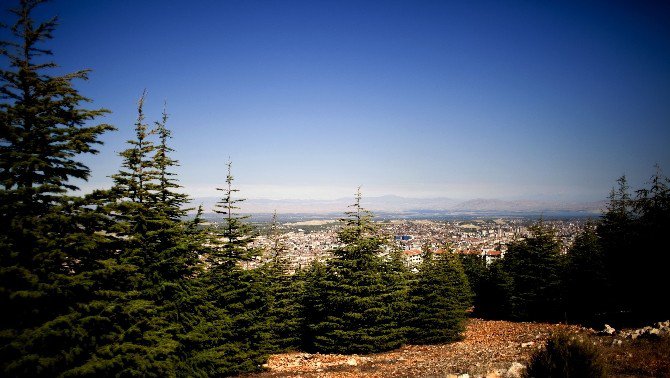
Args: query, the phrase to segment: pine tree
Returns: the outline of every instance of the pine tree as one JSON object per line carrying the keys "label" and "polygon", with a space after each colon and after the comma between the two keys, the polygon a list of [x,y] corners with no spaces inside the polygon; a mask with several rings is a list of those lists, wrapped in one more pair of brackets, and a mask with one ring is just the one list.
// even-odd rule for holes
{"label": "pine tree", "polygon": [[667,240],[665,236],[670,227],[670,179],[662,174],[661,168],[657,164],[656,171],[648,183],[649,188],[644,188],[637,191],[633,206],[636,217],[633,235],[634,239],[628,258],[630,264],[628,270],[624,272],[637,278],[631,285],[634,292],[632,299],[632,309],[643,324],[668,318],[670,314],[670,304],[660,298],[666,297],[665,283],[666,270],[664,264],[660,263],[663,259],[667,250]]}
{"label": "pine tree", "polygon": [[[145,122],[144,105],[146,91],[144,91],[138,102],[137,117],[135,124],[135,138],[127,141],[129,148],[119,153],[123,160],[121,171],[111,176],[114,181],[114,186],[110,189],[114,210],[113,214],[117,219],[118,227],[114,230],[117,235],[128,237],[138,247],[142,246],[147,235],[150,221],[158,217],[156,203],[156,193],[158,189],[157,180],[159,176],[159,172],[152,158],[156,148],[153,142],[148,138],[151,131]],[[147,261],[136,261],[141,266],[149,266],[145,263],[156,260],[154,256],[141,257],[138,253],[137,258],[141,258]]]}
{"label": "pine tree", "polygon": [[481,282],[481,290],[475,304],[475,314],[481,317],[491,319],[511,319],[514,315],[512,300],[514,287],[512,278],[503,265],[503,260],[498,260],[492,262],[487,268]]}
{"label": "pine tree", "polygon": [[471,294],[468,282],[459,258],[446,247],[441,254],[435,254],[429,249],[425,250],[423,261],[420,267],[417,279],[410,292],[413,316],[409,320],[410,333],[409,338],[410,342],[422,344],[442,343],[460,340],[465,327],[466,312],[471,304]]}
{"label": "pine tree", "polygon": [[217,261],[213,262],[217,265],[233,266],[241,262],[245,262],[250,260],[257,255],[259,251],[250,247],[251,243],[255,237],[253,228],[246,222],[251,216],[239,214],[239,204],[246,200],[242,198],[234,198],[239,189],[233,188],[232,184],[234,180],[231,171],[232,161],[227,163],[228,172],[226,178],[226,187],[216,189],[224,193],[222,199],[216,205],[214,212],[223,215],[223,228],[218,236],[224,240],[215,257]]}
{"label": "pine tree", "polygon": [[155,122],[155,128],[151,131],[158,136],[159,142],[155,147],[155,153],[153,157],[153,163],[158,172],[157,182],[156,205],[163,216],[169,220],[175,222],[181,221],[189,211],[194,209],[184,207],[189,201],[188,195],[176,191],[181,188],[176,179],[176,174],[170,170],[173,168],[179,166],[179,162],[169,156],[175,150],[170,147],[168,143],[172,136],[172,132],[167,127],[168,114],[165,106],[160,121]]}
{"label": "pine tree", "polygon": [[[180,319],[180,310],[187,281],[197,261],[197,256],[186,242],[187,238],[185,225],[169,216],[170,211],[178,211],[161,202],[159,180],[161,169],[155,160],[156,147],[150,137],[153,133],[145,121],[144,110],[146,90],[138,100],[137,119],[134,126],[135,138],[127,141],[129,148],[121,152],[122,166],[118,173],[112,176],[115,185],[103,194],[106,198],[104,210],[108,213],[112,223],[108,230],[113,242],[115,253],[111,255],[115,264],[126,267],[124,277],[120,277],[118,282],[110,282],[118,294],[114,301],[125,304],[118,308],[114,325],[120,334],[117,339],[97,351],[94,359],[84,367],[99,374],[110,375],[125,369],[142,374],[152,374],[171,375],[180,361],[178,335],[184,332],[185,319]],[[171,164],[167,163],[162,168],[166,171]]]}
{"label": "pine tree", "polygon": [[225,339],[216,341],[215,349],[221,351],[222,358],[217,367],[216,374],[227,375],[240,372],[257,370],[264,363],[271,348],[269,325],[265,320],[269,299],[268,292],[264,286],[266,280],[261,271],[242,269],[259,251],[251,245],[255,237],[254,230],[245,220],[250,217],[239,215],[239,205],[244,199],[234,197],[239,190],[233,187],[233,177],[231,172],[232,162],[227,162],[226,188],[216,188],[224,193],[222,200],[218,202],[215,212],[223,215],[223,226],[219,229],[213,242],[218,244],[207,254],[209,269],[205,278],[208,282],[210,299],[215,306],[223,310],[230,318],[230,326],[232,330]]}
{"label": "pine tree", "polygon": [[392,315],[393,324],[398,328],[396,331],[405,342],[411,329],[407,326],[407,321],[412,315],[412,307],[410,299],[410,286],[413,281],[412,274],[407,267],[405,259],[400,249],[395,248],[382,260],[382,275],[385,287],[389,290],[384,299],[389,308]]}
{"label": "pine tree", "polygon": [[483,282],[485,278],[487,270],[487,266],[485,258],[478,254],[460,254],[461,263],[468,280],[473,297],[473,303],[476,312],[478,307],[480,307],[482,288]]}
{"label": "pine tree", "polygon": [[503,266],[507,273],[511,276],[513,284],[513,291],[511,300],[514,307],[513,316],[519,319],[537,320],[564,319],[562,299],[562,279],[563,261],[560,254],[560,246],[555,236],[555,232],[541,221],[530,228],[530,237],[510,243],[503,262]]}
{"label": "pine tree", "polygon": [[[167,143],[172,134],[166,125],[168,117],[164,109],[161,122],[155,122],[155,128],[151,130],[146,123],[143,109],[146,96],[145,90],[138,103],[138,114],[135,126],[135,138],[128,141],[129,148],[119,154],[123,158],[122,169],[112,177],[115,184],[110,191],[110,209],[116,221],[114,230],[131,259],[140,268],[152,290],[173,290],[172,284],[180,285],[193,275],[198,266],[197,245],[188,244],[188,224],[183,219],[189,209],[183,207],[189,201],[188,196],[178,191],[180,187],[171,169],[178,165],[177,161],[171,158],[170,153],[174,151]],[[160,144],[155,144],[149,137],[157,134]],[[151,294],[165,299],[166,292]]]}
{"label": "pine tree", "polygon": [[318,260],[314,260],[303,272],[299,272],[304,289],[300,298],[302,312],[300,318],[302,320],[300,336],[301,336],[301,349],[307,351],[314,352],[319,351],[317,341],[317,337],[321,331],[322,323],[326,320],[328,304],[328,300],[325,296],[328,283],[326,274],[327,270],[326,265]]}
{"label": "pine tree", "polygon": [[[111,207],[115,220],[115,233],[125,260],[137,266],[138,276],[142,278],[131,286],[156,309],[145,317],[147,325],[155,334],[152,340],[144,343],[152,347],[156,345],[153,341],[159,340],[166,350],[170,347],[168,355],[157,355],[152,362],[170,364],[171,373],[182,375],[207,375],[236,372],[224,341],[231,339],[233,323],[228,313],[216,305],[209,292],[210,281],[199,258],[199,254],[215,255],[206,247],[209,243],[200,224],[202,213],[201,206],[193,222],[187,222],[184,218],[188,210],[183,207],[188,201],[188,196],[178,192],[180,186],[172,169],[179,163],[170,157],[172,150],[168,143],[172,133],[167,127],[168,116],[164,109],[161,119],[151,131],[144,121],[143,105],[145,98],[144,94],[139,101],[137,121],[135,125],[135,139],[129,141],[130,148],[122,152],[123,168],[114,178],[116,184],[111,191]],[[149,138],[154,135],[158,137],[158,144]]]}
{"label": "pine tree", "polygon": [[278,216],[275,209],[270,223],[267,235],[267,239],[269,243],[268,252],[270,255],[270,260],[269,264],[272,270],[277,271],[277,274],[283,276],[288,276],[291,270],[290,261],[288,257],[287,258],[288,247],[286,243],[286,237],[281,233],[280,226],[278,222]]}
{"label": "pine tree", "polygon": [[666,317],[670,314],[669,306],[657,300],[664,296],[662,279],[665,275],[663,264],[659,264],[666,244],[663,236],[670,225],[670,194],[668,178],[663,176],[659,166],[648,184],[649,188],[637,190],[635,198],[631,198],[625,175],[618,180],[618,188],[611,193],[607,209],[597,228],[597,233],[600,238],[612,294],[610,300],[613,304],[611,312],[614,321],[625,321],[643,324]]}
{"label": "pine tree", "polygon": [[[86,70],[63,75],[51,74],[58,65],[47,59],[52,53],[41,45],[51,39],[57,23],[55,18],[36,23],[31,16],[41,1],[23,0],[11,13],[17,18],[11,29],[12,40],[0,42],[0,54],[8,63],[0,72],[0,183],[0,306],[3,310],[0,316],[0,371],[9,376],[52,376],[62,372],[86,359],[100,331],[97,327],[104,321],[102,312],[93,317],[82,313],[82,307],[95,305],[91,301],[94,271],[99,265],[100,250],[104,250],[107,238],[99,232],[103,219],[89,208],[90,200],[68,195],[68,191],[78,189],[71,179],[87,179],[91,171],[77,159],[83,153],[97,153],[96,147],[102,134],[113,129],[112,125],[102,124],[90,126],[90,122],[107,113],[105,109],[89,110],[82,105],[90,101],[73,87],[73,81],[89,78]],[[61,346],[55,351],[52,342]]]}
{"label": "pine tree", "polygon": [[11,29],[14,40],[0,43],[0,54],[9,61],[9,69],[0,70],[0,78],[2,82],[0,112],[0,122],[2,141],[0,145],[0,178],[4,188],[2,204],[13,204],[7,208],[5,216],[20,215],[38,215],[44,213],[61,200],[61,195],[78,187],[68,181],[72,179],[87,179],[90,172],[87,166],[76,160],[77,156],[84,153],[98,153],[93,146],[100,144],[99,135],[114,128],[110,125],[102,124],[87,127],[87,123],[109,112],[104,109],[91,110],[82,108],[82,104],[91,101],[73,88],[73,80],[88,80],[88,69],[60,76],[50,75],[49,71],[58,67],[53,61],[41,62],[42,58],[52,55],[52,51],[40,47],[41,43],[50,40],[57,23],[56,17],[36,25],[30,14],[43,0],[22,0],[19,8],[10,10],[18,19]]}
{"label": "pine tree", "polygon": [[300,274],[292,274],[289,260],[287,256],[288,249],[285,238],[279,229],[276,210],[275,210],[268,233],[270,260],[268,264],[260,269],[267,275],[266,286],[269,290],[269,297],[270,301],[266,321],[271,324],[272,338],[272,351],[282,351],[299,348],[301,340],[300,335],[302,322],[301,315],[303,311],[300,299],[302,294],[304,281],[300,280]]}
{"label": "pine tree", "polygon": [[611,191],[606,211],[601,218],[597,229],[597,233],[601,240],[603,251],[606,255],[605,261],[608,277],[612,285],[611,300],[613,306],[611,313],[629,313],[632,309],[633,298],[635,294],[634,285],[630,272],[631,254],[634,249],[635,232],[633,206],[626,177],[622,176],[617,180],[618,188]]}
{"label": "pine tree", "polygon": [[[149,221],[148,246],[156,250],[157,263],[151,267],[156,284],[152,295],[160,306],[160,313],[170,334],[180,344],[175,354],[178,358],[175,369],[178,375],[209,375],[208,369],[203,367],[217,362],[202,357],[208,355],[209,347],[206,343],[192,343],[194,336],[202,340],[220,335],[228,328],[218,329],[217,322],[203,327],[211,312],[217,315],[220,310],[212,307],[208,300],[206,290],[206,281],[203,276],[203,265],[199,258],[206,241],[200,224],[203,210],[201,205],[194,219],[188,223],[184,218],[190,209],[185,207],[189,200],[188,196],[179,192],[180,186],[172,169],[180,164],[170,156],[174,151],[169,145],[172,133],[167,127],[168,117],[165,106],[160,121],[154,122],[154,127],[151,133],[157,136],[159,142],[154,145],[152,160],[153,168],[157,173],[154,185],[155,191],[150,205],[156,217]],[[213,316],[218,320],[230,320],[223,314]],[[215,334],[202,333],[203,329]]]}
{"label": "pine tree", "polygon": [[319,283],[325,303],[322,316],[318,318],[318,322],[309,326],[313,341],[313,348],[319,351],[341,353],[369,353],[396,348],[404,342],[403,328],[396,321],[393,299],[400,298],[394,291],[399,289],[387,287],[384,277],[383,261],[380,255],[384,250],[385,241],[372,222],[372,214],[361,206],[360,188],[351,210],[345,213],[347,217],[342,220],[343,226],[338,235],[339,240],[343,247],[334,250],[334,257],[328,264],[324,280]]}
{"label": "pine tree", "polygon": [[[153,168],[157,174],[153,187],[155,191],[151,198],[150,208],[155,216],[149,223],[148,239],[150,246],[156,250],[157,263],[152,265],[151,269],[158,282],[156,296],[166,305],[161,309],[164,314],[171,313],[172,321],[180,323],[182,319],[188,313],[187,309],[178,307],[181,302],[188,302],[189,292],[198,281],[193,279],[201,271],[201,264],[198,256],[199,240],[192,240],[192,224],[186,222],[184,218],[190,209],[183,208],[189,201],[188,196],[177,191],[181,188],[176,179],[176,174],[170,170],[178,165],[178,162],[170,157],[170,153],[174,151],[167,143],[171,136],[171,132],[166,125],[168,117],[164,107],[161,122],[155,122],[155,128],[151,131],[159,137],[159,143],[155,145],[154,154],[152,158]],[[194,221],[196,228],[202,214],[201,208]]]}
{"label": "pine tree", "polygon": [[[239,372],[236,361],[231,361],[228,341],[232,339],[234,331],[231,317],[219,303],[212,292],[213,288],[210,265],[199,266],[188,280],[187,290],[189,295],[180,302],[185,311],[181,312],[181,316],[186,318],[183,333],[177,335],[180,345],[178,353],[183,357],[176,369],[177,376],[191,376],[206,377],[220,375],[226,376]],[[187,225],[186,232],[190,245],[196,246],[198,254],[203,257],[210,257],[215,251],[209,230],[203,225],[202,218],[204,210],[201,204],[195,216]]]}
{"label": "pine tree", "polygon": [[603,320],[602,317],[609,308],[608,297],[609,286],[603,253],[600,240],[592,223],[588,223],[576,238],[567,254],[566,270],[564,279],[566,292],[566,308],[568,320],[583,322]]}

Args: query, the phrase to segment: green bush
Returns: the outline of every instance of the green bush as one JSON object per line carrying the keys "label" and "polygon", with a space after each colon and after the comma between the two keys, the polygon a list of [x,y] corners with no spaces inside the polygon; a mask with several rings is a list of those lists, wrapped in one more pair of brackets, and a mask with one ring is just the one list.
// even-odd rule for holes
{"label": "green bush", "polygon": [[536,378],[569,377],[573,378],[582,377],[589,378],[602,377],[606,377],[606,368],[605,363],[598,348],[587,341],[583,340],[577,336],[560,333],[553,336],[549,339],[545,348],[535,353],[532,357],[524,376],[528,378],[532,377]]}

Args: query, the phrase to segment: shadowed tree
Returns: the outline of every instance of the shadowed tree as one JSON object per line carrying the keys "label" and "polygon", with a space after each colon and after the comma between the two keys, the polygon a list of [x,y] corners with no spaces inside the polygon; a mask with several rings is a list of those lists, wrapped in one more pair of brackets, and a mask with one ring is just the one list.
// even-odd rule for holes
{"label": "shadowed tree", "polygon": [[599,321],[597,326],[601,326],[604,314],[610,307],[608,295],[610,286],[608,282],[605,261],[599,238],[592,223],[588,223],[577,237],[567,254],[565,277],[566,301],[566,308],[568,320],[582,322]]}
{"label": "shadowed tree", "polygon": [[476,312],[481,305],[482,286],[487,272],[487,266],[485,258],[478,254],[460,254],[459,256],[470,285],[470,289],[473,295],[473,303]]}
{"label": "shadowed tree", "polygon": [[509,319],[513,317],[513,307],[512,303],[513,287],[513,280],[509,273],[506,271],[502,260],[498,260],[491,263],[487,268],[481,282],[481,290],[476,300],[475,311],[476,315],[486,318],[495,319]]}
{"label": "shadowed tree", "polygon": [[[87,318],[81,311],[83,305],[90,306],[94,281],[90,270],[98,269],[107,238],[99,233],[105,219],[90,209],[90,200],[69,195],[69,191],[78,189],[71,179],[87,179],[90,172],[88,167],[78,160],[81,154],[95,153],[100,135],[114,128],[106,124],[90,125],[92,121],[108,112],[103,109],[91,110],[84,107],[89,100],[74,89],[74,81],[88,79],[88,70],[59,75],[52,74],[58,66],[50,59],[51,51],[41,45],[51,39],[57,23],[55,18],[40,22],[33,20],[32,14],[41,1],[23,1],[10,11],[16,20],[10,27],[11,38],[0,43],[0,55],[6,62],[0,72],[0,273],[0,368],[7,376],[52,376],[65,371],[88,357],[96,336],[96,321],[105,315]],[[61,345],[56,351],[51,343]]]}
{"label": "shadowed tree", "polygon": [[502,261],[504,269],[512,279],[513,287],[511,300],[513,307],[512,317],[519,319],[541,320],[562,319],[564,315],[562,308],[562,277],[563,261],[560,254],[560,246],[555,235],[555,231],[541,221],[530,228],[530,234],[527,238],[510,243],[505,257]]}
{"label": "shadowed tree", "polygon": [[622,175],[617,181],[618,187],[610,192],[606,213],[601,217],[597,232],[601,239],[603,251],[606,255],[606,267],[609,279],[612,285],[611,299],[613,304],[612,313],[630,313],[634,292],[632,278],[628,273],[631,261],[630,255],[633,250],[633,243],[635,238],[634,217],[629,188],[626,177]]}
{"label": "shadowed tree", "polygon": [[638,280],[632,284],[635,294],[632,299],[632,309],[643,322],[659,321],[670,317],[670,304],[663,300],[666,294],[665,287],[667,270],[665,265],[658,262],[664,260],[667,249],[667,230],[670,230],[670,180],[662,174],[660,166],[657,165],[655,173],[648,183],[649,187],[637,191],[633,205],[636,215],[636,219],[634,248],[629,255],[631,266],[627,273],[632,273]]}
{"label": "shadowed tree", "polygon": [[670,194],[668,178],[663,176],[659,166],[648,184],[649,188],[637,190],[635,198],[631,198],[625,175],[618,180],[618,188],[611,193],[607,209],[597,229],[597,233],[600,238],[610,283],[612,287],[610,300],[613,304],[611,316],[620,321],[630,321],[640,324],[667,318],[670,313],[670,307],[659,299],[665,295],[663,278],[665,274],[664,264],[659,263],[663,258],[667,242],[664,236],[670,224]]}

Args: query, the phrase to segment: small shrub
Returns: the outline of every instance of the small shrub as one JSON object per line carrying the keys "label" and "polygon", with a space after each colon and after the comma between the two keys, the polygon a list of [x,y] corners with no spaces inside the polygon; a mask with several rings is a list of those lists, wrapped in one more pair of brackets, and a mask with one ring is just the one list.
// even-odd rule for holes
{"label": "small shrub", "polygon": [[549,339],[545,348],[535,353],[532,357],[524,376],[527,378],[553,378],[566,377],[575,378],[582,377],[587,378],[606,377],[606,366],[604,361],[598,348],[587,341],[582,340],[577,336],[560,333],[553,336]]}

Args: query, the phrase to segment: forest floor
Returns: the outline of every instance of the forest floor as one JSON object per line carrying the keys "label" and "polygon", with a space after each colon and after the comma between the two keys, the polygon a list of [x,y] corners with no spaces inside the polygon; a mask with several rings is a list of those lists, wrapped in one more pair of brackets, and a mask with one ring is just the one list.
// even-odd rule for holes
{"label": "forest floor", "polygon": [[494,321],[470,319],[463,340],[455,343],[436,345],[409,345],[392,351],[368,355],[345,355],[293,352],[272,355],[261,373],[244,375],[249,378],[290,377],[322,377],[326,378],[355,377],[459,377],[516,377],[528,362],[532,353],[543,346],[550,335],[555,332],[565,332],[578,334],[599,345],[608,365],[610,375],[614,377],[670,377],[670,338],[666,336],[655,339],[623,339],[614,335],[599,335],[594,330],[577,326],[545,323]]}

